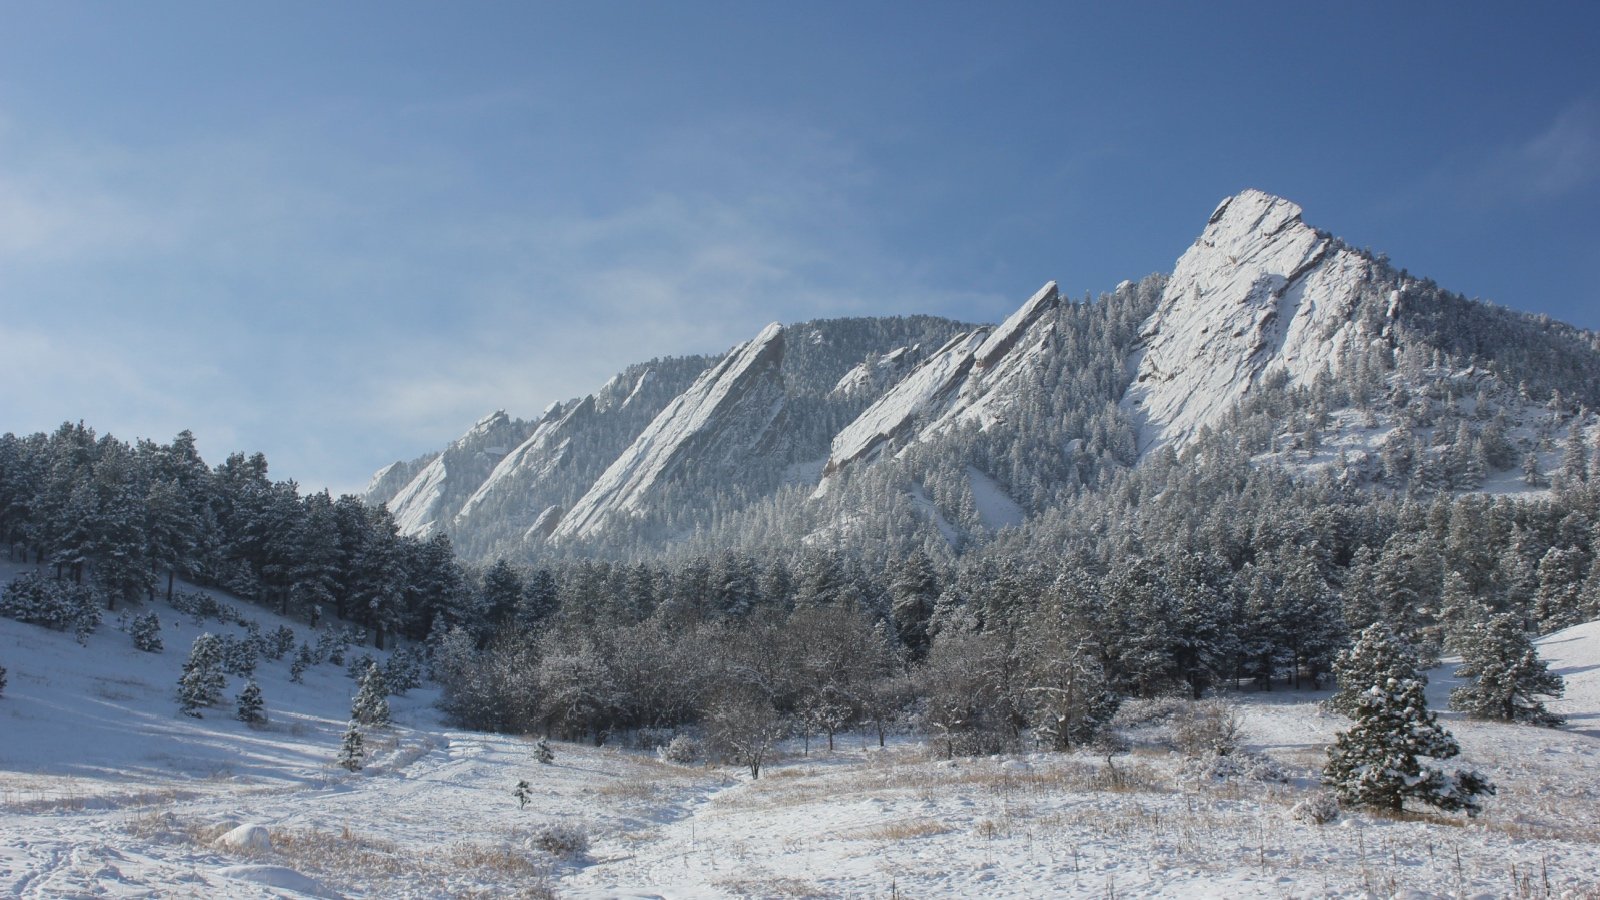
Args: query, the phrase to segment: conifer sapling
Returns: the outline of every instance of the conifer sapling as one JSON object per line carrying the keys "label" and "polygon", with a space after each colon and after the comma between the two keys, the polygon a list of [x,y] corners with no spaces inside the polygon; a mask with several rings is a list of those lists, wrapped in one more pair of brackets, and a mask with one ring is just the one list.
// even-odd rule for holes
{"label": "conifer sapling", "polygon": [[365,754],[363,737],[356,722],[353,718],[348,724],[337,759],[338,764],[349,771],[354,772],[362,769]]}
{"label": "conifer sapling", "polygon": [[519,809],[524,809],[532,798],[531,785],[525,780],[519,780],[515,788],[512,793],[514,797],[519,803]]}
{"label": "conifer sapling", "polygon": [[264,710],[264,703],[259,685],[252,678],[237,697],[237,719],[251,725],[264,725],[268,720]]}
{"label": "conifer sapling", "polygon": [[371,727],[387,727],[391,721],[391,713],[387,698],[388,692],[382,669],[374,662],[368,668],[361,680],[360,687],[353,701],[352,710],[352,720]]}

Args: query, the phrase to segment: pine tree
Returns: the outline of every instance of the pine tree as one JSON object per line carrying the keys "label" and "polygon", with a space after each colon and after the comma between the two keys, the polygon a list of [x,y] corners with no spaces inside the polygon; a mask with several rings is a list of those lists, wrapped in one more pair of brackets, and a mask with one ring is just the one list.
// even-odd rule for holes
{"label": "pine tree", "polygon": [[309,644],[302,642],[299,646],[297,653],[291,663],[290,672],[290,680],[294,683],[303,683],[303,677],[306,670],[316,662]]}
{"label": "pine tree", "polygon": [[1455,675],[1475,679],[1451,691],[1450,707],[1476,717],[1508,722],[1521,722],[1550,727],[1560,726],[1565,720],[1547,710],[1537,696],[1560,697],[1564,691],[1564,681],[1559,675],[1549,672],[1523,629],[1519,618],[1511,614],[1499,614],[1472,628],[1464,637],[1462,644],[1463,663]]}
{"label": "pine tree", "polygon": [[202,633],[195,640],[179,681],[178,697],[182,714],[201,719],[200,709],[214,704],[220,699],[225,682],[223,671],[223,643],[215,636],[209,633]]}
{"label": "pine tree", "polygon": [[252,678],[237,698],[237,719],[251,725],[260,725],[267,722],[261,690],[256,682]]}
{"label": "pine tree", "polygon": [[2,666],[0,666],[0,695],[2,695],[7,682],[7,674],[6,669]]}
{"label": "pine tree", "polygon": [[1362,698],[1371,687],[1385,685],[1391,678],[1398,681],[1417,680],[1426,685],[1426,677],[1418,673],[1416,654],[1406,642],[1394,634],[1386,624],[1374,623],[1362,631],[1353,645],[1339,653],[1333,666],[1338,688],[1328,702],[1331,707],[1352,717],[1356,715]]}
{"label": "pine tree", "polygon": [[519,804],[519,809],[525,809],[532,798],[532,794],[531,787],[526,780],[519,780],[512,794]]}
{"label": "pine tree", "polygon": [[535,747],[535,758],[542,764],[552,764],[555,757],[554,751],[550,746],[547,739],[541,738],[537,743]]}
{"label": "pine tree", "polygon": [[1459,746],[1453,736],[1437,723],[1434,713],[1427,708],[1423,684],[1420,680],[1388,678],[1384,683],[1371,685],[1357,700],[1354,728],[1338,733],[1323,774],[1323,782],[1333,788],[1344,804],[1400,811],[1406,799],[1415,799],[1447,811],[1466,810],[1470,816],[1481,810],[1478,796],[1495,793],[1495,787],[1476,771],[1457,771],[1452,777],[1419,762],[1419,756],[1446,760],[1459,754]]}
{"label": "pine tree", "polygon": [[374,663],[368,667],[366,675],[362,678],[358,692],[353,701],[351,716],[354,722],[373,727],[387,727],[391,721],[391,713],[387,698],[388,693],[386,683],[381,669]]}
{"label": "pine tree", "polygon": [[164,649],[160,634],[161,626],[159,618],[153,609],[133,618],[129,626],[129,633],[136,648],[144,652],[161,653]]}
{"label": "pine tree", "polygon": [[342,767],[352,772],[362,770],[365,756],[364,741],[356,720],[352,719],[348,724],[336,762]]}

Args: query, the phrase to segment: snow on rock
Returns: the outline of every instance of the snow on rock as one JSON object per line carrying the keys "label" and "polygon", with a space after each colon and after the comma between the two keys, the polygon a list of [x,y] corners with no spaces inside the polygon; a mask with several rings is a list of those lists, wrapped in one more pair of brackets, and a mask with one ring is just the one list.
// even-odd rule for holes
{"label": "snow on rock", "polygon": [[344,896],[328,889],[315,879],[288,867],[269,865],[237,865],[219,869],[217,874],[227,878],[251,882],[316,898],[339,898]]}
{"label": "snow on rock", "polygon": [[551,505],[543,510],[528,529],[525,536],[526,539],[547,538],[552,534],[561,520],[563,513],[562,507],[558,505]]}
{"label": "snow on rock", "polygon": [[1325,368],[1337,373],[1345,348],[1373,338],[1353,316],[1360,298],[1376,281],[1373,261],[1302,222],[1299,205],[1256,190],[1247,190],[1221,203],[1198,240],[1179,260],[1158,307],[1144,325],[1141,344],[1130,361],[1137,374],[1122,403],[1142,417],[1140,451],[1165,444],[1182,445],[1237,403],[1261,377],[1280,370],[1294,383],[1307,383]]}
{"label": "snow on rock", "polygon": [[527,435],[528,423],[512,419],[503,411],[497,411],[482,419],[429,463],[389,501],[389,509],[402,535],[424,537],[434,532],[438,522],[447,520],[457,512],[452,505],[481,485],[484,478],[506,454],[506,448],[521,444]]}
{"label": "snow on rock", "polygon": [[975,467],[968,465],[967,471],[976,509],[984,526],[991,530],[1020,525],[1025,517],[1024,511],[995,480]]}
{"label": "snow on rock", "polygon": [[849,397],[876,392],[885,385],[901,378],[908,370],[917,357],[920,345],[908,347],[900,347],[860,363],[840,378],[829,396]]}
{"label": "snow on rock", "polygon": [[926,438],[961,423],[977,420],[982,428],[995,423],[1015,396],[1016,377],[1030,369],[1048,349],[1051,314],[1060,302],[1055,281],[1045,285],[1001,325],[955,336],[835,436],[824,472],[824,478],[854,462],[875,458],[885,445],[920,424],[919,438]]}
{"label": "snow on rock", "polygon": [[693,457],[699,466],[738,462],[757,446],[783,408],[780,366],[784,348],[782,326],[773,322],[752,340],[735,348],[668,405],[574,505],[552,533],[552,539],[593,536],[610,514],[638,514],[655,484],[685,459]]}
{"label": "snow on rock", "polygon": [[537,421],[532,431],[525,440],[499,461],[487,477],[472,493],[454,517],[454,523],[458,528],[469,523],[477,511],[490,499],[525,490],[528,482],[548,476],[561,461],[570,444],[569,433],[574,422],[593,410],[594,402],[591,396],[580,401],[552,404]]}
{"label": "snow on rock", "polygon": [[256,824],[242,824],[226,832],[216,839],[214,843],[218,848],[238,851],[269,852],[273,849],[269,830],[264,826]]}

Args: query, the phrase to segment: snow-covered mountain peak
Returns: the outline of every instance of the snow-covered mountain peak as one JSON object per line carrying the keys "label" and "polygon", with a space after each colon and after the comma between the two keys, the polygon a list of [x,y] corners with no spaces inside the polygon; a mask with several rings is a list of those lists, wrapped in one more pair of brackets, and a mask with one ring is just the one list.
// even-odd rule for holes
{"label": "snow-covered mountain peak", "polygon": [[740,462],[764,438],[783,406],[781,366],[784,350],[784,328],[772,322],[753,339],[733,349],[671,402],[609,467],[550,532],[552,539],[592,536],[600,530],[605,520],[613,514],[635,514],[642,510],[653,487],[674,468],[690,461],[696,465],[732,465]]}
{"label": "snow-covered mountain peak", "polygon": [[1144,324],[1141,345],[1129,360],[1136,378],[1122,401],[1142,418],[1140,451],[1164,444],[1181,445],[1236,404],[1265,374],[1282,370],[1294,384],[1307,382],[1324,369],[1337,372],[1348,347],[1371,338],[1355,318],[1358,301],[1377,281],[1375,262],[1303,223],[1299,205],[1257,190],[1247,190],[1220,203],[1197,241],[1179,259],[1156,310]]}
{"label": "snow-covered mountain peak", "polygon": [[[919,438],[929,437],[962,422],[977,421],[984,429],[1002,416],[1004,407],[1017,397],[1010,387],[1047,349],[1051,317],[1060,300],[1055,281],[1047,283],[1000,325],[955,336],[835,436],[823,473],[826,477],[854,462],[874,458],[886,444],[915,428]],[[818,488],[819,495],[827,489],[825,484]]]}

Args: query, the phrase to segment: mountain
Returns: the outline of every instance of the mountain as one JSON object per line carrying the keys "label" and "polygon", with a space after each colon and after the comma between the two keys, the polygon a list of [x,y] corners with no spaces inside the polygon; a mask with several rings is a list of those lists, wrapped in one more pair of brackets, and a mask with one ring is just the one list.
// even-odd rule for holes
{"label": "mountain", "polygon": [[[1379,323],[1366,322],[1356,315],[1361,299],[1382,291],[1383,272],[1375,261],[1302,223],[1300,206],[1254,189],[1223,201],[1194,245],[1179,259],[1131,363],[1137,374],[1123,401],[1142,422],[1141,451],[1168,443],[1181,448],[1205,425],[1213,424],[1255,385],[1274,372],[1283,372],[1289,385],[1304,385],[1324,370],[1338,378],[1348,351],[1382,339],[1383,325],[1394,316],[1398,303],[1390,303]],[[1391,291],[1397,299],[1403,287]]]}
{"label": "mountain", "polygon": [[884,445],[914,426],[922,438],[972,420],[987,426],[1004,413],[1005,406],[1018,396],[1018,379],[1049,350],[1049,339],[1054,323],[1047,317],[1060,303],[1056,282],[1049,282],[998,328],[982,328],[956,336],[910,373],[835,437],[823,473],[825,478],[852,463],[874,458]]}
{"label": "mountain", "polygon": [[657,483],[676,469],[691,466],[712,470],[712,477],[736,470],[746,459],[769,455],[782,436],[774,426],[785,407],[780,367],[784,351],[784,332],[780,324],[771,324],[750,341],[734,349],[668,405],[598,479],[552,531],[551,539],[593,536],[611,515],[627,515],[643,507]]}
{"label": "mountain", "polygon": [[623,558],[823,545],[949,554],[996,540],[1040,541],[1093,497],[1150,467],[1241,465],[1377,491],[1420,497],[1446,490],[1536,495],[1600,430],[1600,336],[1562,323],[1466,299],[1304,223],[1299,205],[1248,189],[1221,202],[1171,272],[1126,282],[1098,298],[1070,303],[1050,281],[997,326],[973,326],[930,317],[833,320],[771,326],[721,356],[660,359],[628,368],[590,397],[556,403],[530,423],[493,415],[441,453],[379,471],[367,499],[387,502],[407,534],[446,530],[467,557],[595,556]]}

